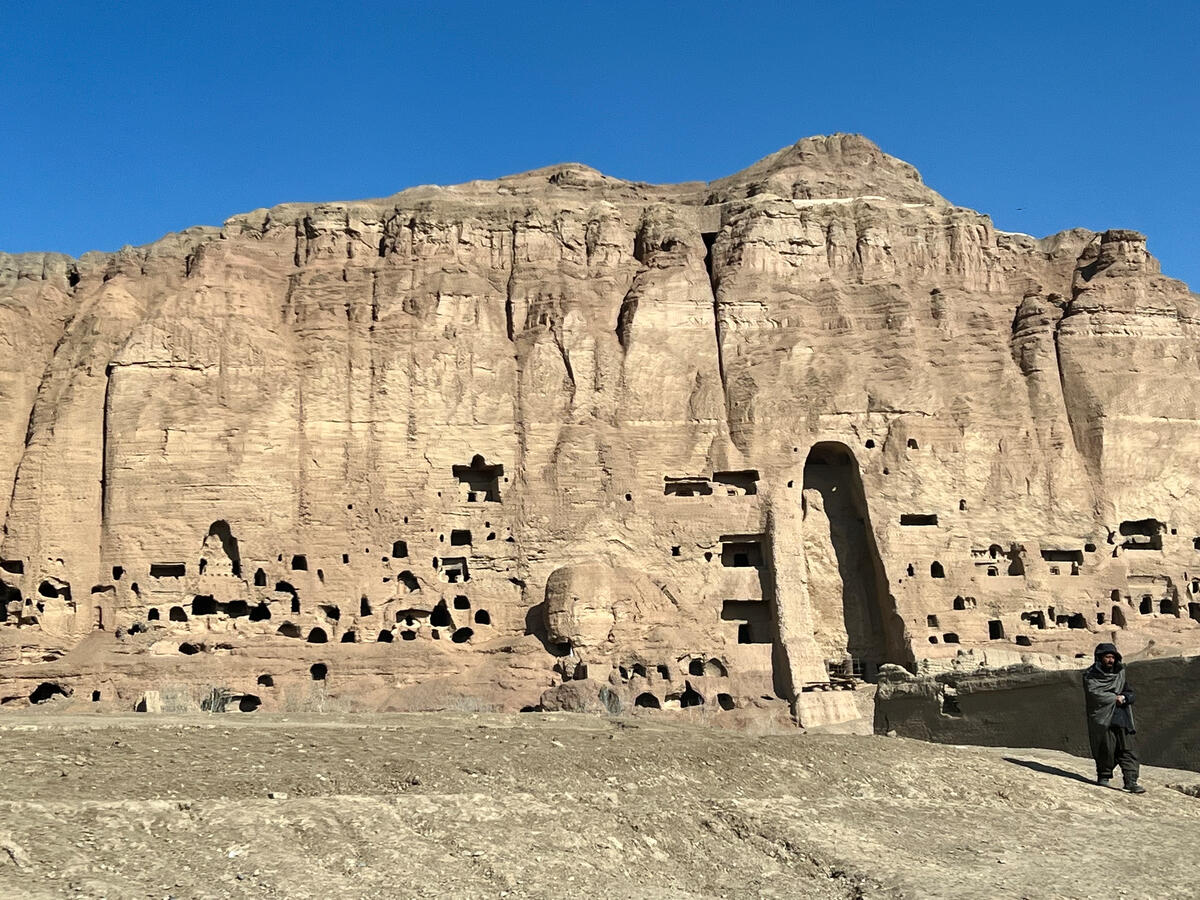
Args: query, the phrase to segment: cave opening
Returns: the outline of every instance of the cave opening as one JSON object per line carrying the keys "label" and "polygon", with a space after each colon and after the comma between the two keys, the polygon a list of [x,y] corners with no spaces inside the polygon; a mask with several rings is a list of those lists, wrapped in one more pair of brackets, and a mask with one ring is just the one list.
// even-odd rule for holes
{"label": "cave opening", "polygon": [[[888,589],[886,575],[876,543],[858,463],[849,448],[840,442],[819,442],[812,447],[806,460],[803,478],[804,494],[818,493],[823,516],[817,517],[815,502],[804,506],[806,537],[819,552],[809,559],[810,571],[815,568],[822,577],[809,584],[814,613],[827,621],[843,625],[845,645],[832,649],[855,662],[866,680],[874,681],[882,663],[911,664],[912,654],[904,638],[904,626]],[[837,571],[819,572],[829,559]],[[940,577],[940,565],[930,573]],[[832,552],[819,553],[824,546]]]}

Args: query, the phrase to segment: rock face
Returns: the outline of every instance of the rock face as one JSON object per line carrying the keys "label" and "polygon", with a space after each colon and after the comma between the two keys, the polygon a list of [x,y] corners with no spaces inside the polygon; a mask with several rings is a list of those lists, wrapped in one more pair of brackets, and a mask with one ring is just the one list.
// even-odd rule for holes
{"label": "rock face", "polygon": [[856,135],[807,138],[720,182],[663,186],[625,182],[573,164],[461,187],[416,187],[382,201],[274,207],[113,254],[0,256],[0,513],[3,517],[0,700],[20,705],[38,691],[120,705],[226,703],[267,708],[533,707],[574,680],[600,683],[607,707],[708,705],[771,716],[788,705],[802,723],[838,717],[839,704],[810,690],[836,675],[870,677],[887,661],[929,671],[963,660],[1070,667],[1099,640],[1115,640],[1128,658],[1200,649],[1200,415],[1198,298],[1159,271],[1137,232],[1074,230],[1043,239],[997,231],[985,215],[954,206],[923,185],[917,172]]}

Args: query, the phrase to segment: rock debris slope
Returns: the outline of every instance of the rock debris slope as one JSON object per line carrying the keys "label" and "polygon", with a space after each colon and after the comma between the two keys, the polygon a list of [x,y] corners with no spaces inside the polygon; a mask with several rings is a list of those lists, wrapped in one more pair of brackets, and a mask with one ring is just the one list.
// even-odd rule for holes
{"label": "rock debris slope", "polygon": [[1197,296],[1162,274],[1137,232],[1072,230],[1043,239],[997,231],[986,216],[951,204],[923,185],[917,171],[855,135],[808,138],[718,182],[662,186],[626,182],[571,163],[488,182],[411,189],[381,201],[273,207],[112,254],[0,256],[0,479],[1,701],[14,705],[56,697],[152,709],[223,705],[272,708],[585,707],[712,705],[738,718],[789,712],[806,725],[852,717],[852,695],[811,688],[873,675],[886,662],[930,671],[958,663],[1072,665],[1099,639],[1115,639],[1127,656],[1173,654],[1200,648],[1200,555]]}

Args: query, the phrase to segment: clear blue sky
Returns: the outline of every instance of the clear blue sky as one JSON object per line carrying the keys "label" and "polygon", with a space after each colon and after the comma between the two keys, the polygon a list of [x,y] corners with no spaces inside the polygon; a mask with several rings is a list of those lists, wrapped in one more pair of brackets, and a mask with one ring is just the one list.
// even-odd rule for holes
{"label": "clear blue sky", "polygon": [[805,135],[859,131],[919,168],[929,184],[953,201],[991,214],[999,228],[1043,235],[1069,227],[1132,227],[1146,232],[1166,271],[1200,289],[1200,11],[1198,3],[935,2],[856,3],[496,2],[189,2],[2,0],[0,15],[0,250],[81,252],[144,243],[193,224],[217,224],[235,213],[288,201],[338,200],[386,195],[417,183],[457,183],[574,159],[621,177],[651,181],[709,180],[730,173]]}

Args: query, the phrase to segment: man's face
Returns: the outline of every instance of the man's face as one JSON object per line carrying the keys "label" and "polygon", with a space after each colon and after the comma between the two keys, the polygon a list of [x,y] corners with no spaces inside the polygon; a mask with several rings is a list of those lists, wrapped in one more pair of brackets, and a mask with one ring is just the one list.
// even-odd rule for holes
{"label": "man's face", "polygon": [[1113,667],[1116,662],[1116,656],[1112,653],[1104,653],[1100,658],[1102,666],[1107,669]]}

